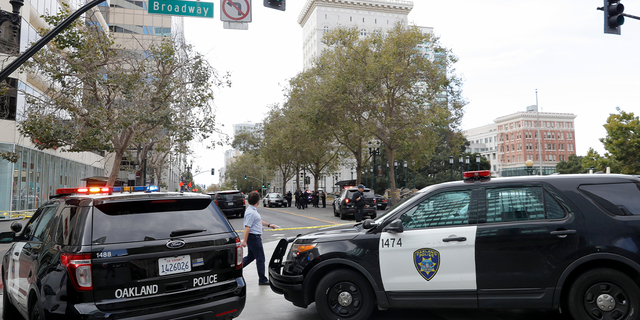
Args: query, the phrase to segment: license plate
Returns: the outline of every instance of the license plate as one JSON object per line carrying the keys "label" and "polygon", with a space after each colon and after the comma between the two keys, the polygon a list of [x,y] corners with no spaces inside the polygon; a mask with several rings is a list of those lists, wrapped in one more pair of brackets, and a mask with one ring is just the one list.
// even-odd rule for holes
{"label": "license plate", "polygon": [[228,202],[228,203],[229,206],[233,206],[234,204],[234,202]]}
{"label": "license plate", "polygon": [[191,261],[189,255],[184,255],[182,256],[173,257],[165,258],[159,258],[158,262],[159,268],[159,275],[161,276],[180,273],[191,272]]}

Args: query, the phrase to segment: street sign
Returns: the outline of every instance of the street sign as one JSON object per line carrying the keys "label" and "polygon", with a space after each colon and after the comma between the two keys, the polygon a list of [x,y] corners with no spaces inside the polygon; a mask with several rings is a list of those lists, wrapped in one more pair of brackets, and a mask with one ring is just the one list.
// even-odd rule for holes
{"label": "street sign", "polygon": [[251,0],[221,0],[221,6],[220,4],[221,12],[220,17],[221,21],[228,22],[251,22],[252,18],[251,9],[252,9]]}
{"label": "street sign", "polygon": [[213,12],[214,8],[213,3],[209,2],[195,1],[171,0],[149,0],[148,13],[163,14],[167,15],[184,16],[196,17],[213,18]]}

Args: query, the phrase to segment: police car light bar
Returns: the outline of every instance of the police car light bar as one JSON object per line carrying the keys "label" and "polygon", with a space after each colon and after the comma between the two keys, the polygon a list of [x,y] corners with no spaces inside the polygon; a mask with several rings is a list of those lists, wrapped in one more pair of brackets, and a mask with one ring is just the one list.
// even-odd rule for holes
{"label": "police car light bar", "polygon": [[81,188],[62,188],[56,189],[56,193],[57,195],[64,194],[105,194],[103,193],[109,194],[111,190],[110,188],[106,187],[93,187],[89,188],[87,187],[83,187]]}
{"label": "police car light bar", "polygon": [[491,174],[490,170],[484,170],[480,171],[474,171],[464,172],[463,175],[465,181],[482,180],[486,180],[490,179]]}
{"label": "police car light bar", "polygon": [[132,187],[115,187],[113,188],[113,192],[157,192],[159,191],[159,186],[134,186]]}

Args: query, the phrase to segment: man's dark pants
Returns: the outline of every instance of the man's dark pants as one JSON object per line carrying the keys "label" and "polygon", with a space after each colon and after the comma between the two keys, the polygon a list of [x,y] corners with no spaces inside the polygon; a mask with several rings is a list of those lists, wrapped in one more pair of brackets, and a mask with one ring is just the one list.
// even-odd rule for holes
{"label": "man's dark pants", "polygon": [[356,222],[361,222],[363,218],[363,211],[364,207],[356,206],[355,205],[355,209],[354,214]]}
{"label": "man's dark pants", "polygon": [[243,268],[245,268],[254,260],[256,260],[257,271],[259,276],[259,282],[267,282],[268,280],[265,275],[265,256],[261,237],[260,235],[252,234],[250,233],[247,240],[248,255],[243,258]]}

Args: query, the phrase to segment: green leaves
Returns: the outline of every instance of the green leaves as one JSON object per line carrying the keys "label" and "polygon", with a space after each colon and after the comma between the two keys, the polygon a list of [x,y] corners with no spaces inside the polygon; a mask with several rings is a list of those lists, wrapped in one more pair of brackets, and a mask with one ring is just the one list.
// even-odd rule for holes
{"label": "green leaves", "polygon": [[[46,47],[38,52],[26,65],[27,71],[40,77],[41,83],[48,84],[43,93],[26,92],[28,107],[20,124],[20,131],[34,141],[39,148],[62,148],[66,151],[106,151],[115,153],[116,157],[109,181],[110,186],[114,183],[119,170],[119,160],[134,145],[144,149],[157,146],[151,157],[159,177],[169,154],[187,152],[187,142],[198,138],[205,139],[220,131],[215,124],[215,111],[212,104],[214,86],[228,84],[228,78],[219,76],[202,55],[194,51],[192,47],[168,38],[158,43],[145,46],[145,41],[139,41],[139,48],[123,48],[115,44],[113,36],[106,33],[97,25],[86,24],[79,20],[58,36]],[[51,25],[56,25],[68,15],[68,7],[64,5],[59,15],[42,17]]]}
{"label": "green leaves", "polygon": [[608,118],[604,126],[607,131],[607,136],[600,140],[603,144],[613,165],[616,169],[611,171],[628,174],[640,174],[640,118],[632,113],[628,113],[618,108],[619,114],[611,114]]}

